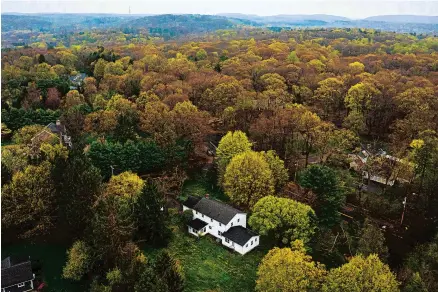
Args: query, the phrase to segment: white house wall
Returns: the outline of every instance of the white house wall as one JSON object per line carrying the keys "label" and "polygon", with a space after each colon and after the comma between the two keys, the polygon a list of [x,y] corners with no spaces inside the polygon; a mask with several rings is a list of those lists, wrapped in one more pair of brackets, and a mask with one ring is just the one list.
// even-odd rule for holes
{"label": "white house wall", "polygon": [[[260,239],[258,235],[257,236],[253,236],[242,248],[243,250],[243,254],[247,253],[248,252],[255,248],[255,247],[259,245],[259,243]],[[252,241],[252,246],[251,244]]]}
{"label": "white house wall", "polygon": [[[183,211],[189,210],[193,210],[193,219],[199,219],[209,224],[205,228],[205,232],[201,232],[197,233],[193,232],[191,227],[188,227],[189,233],[199,237],[208,233],[222,240],[222,244],[230,248],[243,255],[244,254],[251,250],[259,244],[259,236],[255,236],[249,240],[247,247],[239,245],[230,241],[227,243],[224,237],[218,234],[219,232],[224,233],[230,228],[236,226],[241,226],[246,228],[246,214],[244,213],[236,214],[228,224],[223,224],[209,217],[183,205]],[[250,245],[251,240],[254,240],[253,245]]]}

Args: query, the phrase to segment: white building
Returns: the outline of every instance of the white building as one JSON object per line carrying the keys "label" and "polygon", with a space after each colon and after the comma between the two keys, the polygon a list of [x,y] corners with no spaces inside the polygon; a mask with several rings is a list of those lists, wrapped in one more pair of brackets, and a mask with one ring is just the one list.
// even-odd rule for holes
{"label": "white building", "polygon": [[34,291],[34,282],[35,276],[32,271],[32,268],[30,258],[8,257],[1,261],[1,286],[2,292],[19,292]]}
{"label": "white building", "polygon": [[196,236],[202,236],[208,233],[222,241],[222,244],[230,248],[243,255],[259,245],[259,235],[246,228],[246,213],[236,209],[224,203],[205,197],[197,197],[189,196],[187,200],[183,204],[183,211],[189,210],[193,210],[193,220],[188,225],[188,232]]}

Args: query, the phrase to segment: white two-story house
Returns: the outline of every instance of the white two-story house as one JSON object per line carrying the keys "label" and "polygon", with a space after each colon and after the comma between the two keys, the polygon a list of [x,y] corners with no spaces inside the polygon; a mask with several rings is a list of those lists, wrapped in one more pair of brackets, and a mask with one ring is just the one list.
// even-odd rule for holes
{"label": "white two-story house", "polygon": [[230,248],[243,255],[259,245],[259,235],[246,228],[246,213],[236,209],[224,203],[205,197],[199,197],[189,196],[187,200],[183,204],[183,211],[189,210],[193,210],[193,220],[188,223],[188,232],[196,236],[202,236],[208,233],[221,240],[222,244]]}

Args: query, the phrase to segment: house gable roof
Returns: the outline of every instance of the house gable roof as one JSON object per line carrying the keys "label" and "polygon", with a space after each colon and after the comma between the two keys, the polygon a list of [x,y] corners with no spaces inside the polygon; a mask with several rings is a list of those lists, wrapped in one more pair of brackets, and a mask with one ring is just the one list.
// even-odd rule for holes
{"label": "house gable roof", "polygon": [[183,205],[189,208],[193,208],[202,198],[201,197],[193,196],[188,196],[187,200],[183,202]]}
{"label": "house gable roof", "polygon": [[188,227],[189,226],[196,230],[200,230],[205,227],[205,226],[209,224],[205,222],[197,218],[193,220],[188,223]]}
{"label": "house gable roof", "polygon": [[34,278],[33,276],[31,264],[30,260],[25,261],[20,263],[14,264],[10,257],[8,257],[2,261],[1,276],[1,286],[2,288],[11,286],[20,283],[32,280]]}
{"label": "house gable roof", "polygon": [[222,234],[222,236],[240,245],[240,246],[244,246],[252,237],[257,236],[257,234],[248,229],[245,228],[241,226],[234,226],[236,227],[232,227]]}
{"label": "house gable roof", "polygon": [[214,200],[207,198],[203,198],[192,208],[195,210],[223,224],[227,224],[233,219],[235,215],[239,214],[243,214],[245,213],[232,207],[226,204],[219,201]]}

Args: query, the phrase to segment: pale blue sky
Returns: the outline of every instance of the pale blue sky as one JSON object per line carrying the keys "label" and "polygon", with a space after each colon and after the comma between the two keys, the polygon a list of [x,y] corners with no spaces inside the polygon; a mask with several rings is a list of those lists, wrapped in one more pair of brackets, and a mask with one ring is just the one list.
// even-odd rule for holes
{"label": "pale blue sky", "polygon": [[108,1],[96,0],[42,0],[2,0],[1,12],[46,13],[58,12],[71,13],[116,13],[127,14],[130,6],[132,14],[194,13],[201,14],[238,13],[265,15],[288,14],[329,14],[354,18],[362,18],[376,15],[395,14],[438,15],[438,0],[421,1],[373,0],[328,0],[324,1],[318,0],[231,0],[173,0],[126,0],[118,1],[112,0]]}

